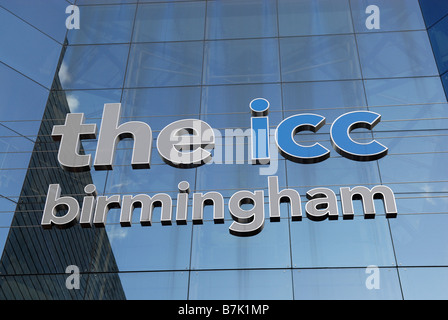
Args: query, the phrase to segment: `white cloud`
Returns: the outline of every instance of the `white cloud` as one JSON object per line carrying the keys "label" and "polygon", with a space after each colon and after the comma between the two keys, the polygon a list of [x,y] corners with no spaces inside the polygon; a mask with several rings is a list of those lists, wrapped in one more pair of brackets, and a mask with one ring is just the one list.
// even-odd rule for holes
{"label": "white cloud", "polygon": [[66,99],[67,97],[67,102],[71,112],[77,112],[80,104],[78,99],[75,95],[71,94],[67,94]]}

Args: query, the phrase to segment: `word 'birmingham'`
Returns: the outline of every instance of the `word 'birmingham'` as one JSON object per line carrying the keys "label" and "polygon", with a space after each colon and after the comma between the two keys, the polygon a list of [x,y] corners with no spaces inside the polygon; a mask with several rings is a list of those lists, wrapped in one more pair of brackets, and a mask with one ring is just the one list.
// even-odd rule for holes
{"label": "word 'birmingham'", "polygon": [[[140,215],[140,225],[145,226],[151,226],[154,207],[160,207],[161,216],[160,221],[162,225],[171,225],[173,216],[173,201],[170,195],[161,192],[152,196],[146,194],[128,195],[96,196],[96,187],[92,184],[87,185],[84,190],[88,194],[84,198],[81,210],[78,202],[75,198],[68,196],[61,197],[61,189],[59,184],[51,184],[49,188],[41,224],[44,229],[51,229],[54,225],[60,228],[67,228],[79,222],[82,228],[105,227],[108,213],[111,208],[121,208],[120,217],[120,223],[122,227],[131,227],[134,208],[141,208]],[[242,190],[235,193],[229,198],[228,209],[233,220],[228,232],[236,236],[250,236],[255,235],[262,231],[265,221],[264,190],[252,191]],[[398,214],[394,194],[390,188],[381,184],[370,189],[361,185],[353,188],[345,187],[340,187],[340,196],[343,219],[354,219],[354,200],[358,199],[362,201],[364,212],[364,218],[369,219],[375,218],[376,213],[374,199],[383,199],[386,218],[394,218]],[[300,194],[294,189],[287,189],[279,190],[278,176],[269,176],[268,181],[269,217],[271,222],[280,221],[280,203],[290,203],[290,218],[294,221],[302,221],[302,206]],[[319,221],[327,219],[333,220],[339,218],[338,201],[334,191],[327,188],[313,188],[306,193],[307,202],[305,206],[306,215],[310,220]],[[214,223],[225,223],[224,196],[218,192],[209,192],[205,193],[193,193],[192,200],[192,224],[202,224],[204,219],[204,208],[208,205],[213,206],[213,217]],[[188,181],[181,181],[178,186],[179,191],[176,204],[176,225],[187,225],[189,193],[189,185]],[[65,215],[61,216],[57,214],[58,208],[66,209]],[[250,208],[246,208],[243,204],[251,204]]]}

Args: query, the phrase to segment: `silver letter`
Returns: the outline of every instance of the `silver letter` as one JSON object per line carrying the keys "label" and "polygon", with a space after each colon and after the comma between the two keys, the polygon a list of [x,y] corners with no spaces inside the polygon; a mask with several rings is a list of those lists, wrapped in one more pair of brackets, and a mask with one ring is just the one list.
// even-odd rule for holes
{"label": "silver letter", "polygon": [[[265,217],[264,210],[264,191],[255,191],[255,193],[248,191],[238,191],[230,198],[228,206],[231,215],[235,221],[231,225],[229,228],[230,233],[237,236],[249,236],[256,235],[263,230]],[[241,209],[241,205],[246,203],[253,204],[253,208],[246,210]]]}
{"label": "silver letter", "polygon": [[291,210],[291,216],[292,220],[302,220],[302,215],[300,195],[296,190],[290,189],[284,189],[279,192],[278,181],[278,176],[270,176],[268,179],[269,201],[270,215],[270,221],[280,221],[280,203],[285,202],[289,202]]}
{"label": "silver letter", "polygon": [[209,192],[205,194],[197,193],[193,193],[193,209],[192,207],[193,215],[193,224],[202,224],[203,220],[203,210],[205,205],[213,205],[213,217],[215,223],[224,223],[224,202],[222,194],[215,192]]}
{"label": "silver letter", "polygon": [[376,213],[374,203],[374,199],[383,199],[386,214],[386,218],[395,218],[397,214],[397,210],[394,193],[388,186],[379,185],[370,190],[366,187],[362,186],[358,186],[351,189],[347,187],[340,188],[340,192],[343,214],[344,218],[352,219],[354,215],[353,200],[362,200],[365,218],[374,218]]}
{"label": "silver letter", "polygon": [[[78,218],[79,212],[79,206],[78,202],[75,198],[66,196],[67,197],[60,197],[61,191],[59,184],[50,184],[48,191],[41,224],[44,229],[51,229],[53,224],[62,229],[67,228],[71,226],[76,223]],[[67,213],[63,216],[57,216],[57,212],[60,210],[67,210]]]}
{"label": "silver letter", "polygon": [[58,153],[58,160],[64,170],[77,172],[90,170],[91,162],[91,155],[81,155],[78,153],[80,149],[80,140],[85,139],[92,139],[96,138],[96,124],[84,124],[84,113],[67,113],[64,125],[54,125],[52,132],[53,141],[60,141],[60,145]]}
{"label": "silver letter", "polygon": [[137,207],[142,208],[141,211],[140,222],[142,226],[151,226],[152,220],[152,216],[154,207],[160,206],[162,211],[161,218],[161,225],[170,225],[172,217],[172,198],[167,194],[161,193],[155,195],[151,197],[145,194],[141,194],[134,196],[127,195],[123,196],[122,203],[122,210],[121,214],[120,221],[121,226],[131,226],[132,214],[133,209]]}
{"label": "silver letter", "polygon": [[92,227],[92,220],[94,212],[93,212],[95,204],[95,202],[97,194],[95,185],[91,184],[88,184],[84,189],[84,190],[88,196],[84,197],[80,218],[80,223],[81,227],[85,228],[89,228]]}
{"label": "silver letter", "polygon": [[306,195],[309,200],[306,205],[306,212],[309,219],[316,221],[320,221],[326,219],[327,217],[330,219],[338,219],[338,214],[337,199],[335,193],[331,189],[325,188],[315,188],[308,191]]}
{"label": "silver letter", "polygon": [[181,181],[178,185],[179,193],[177,198],[176,211],[176,223],[179,225],[186,225],[187,223],[188,201],[188,199],[190,191],[190,186],[188,182],[186,181]]}
{"label": "silver letter", "polygon": [[96,170],[112,170],[112,166],[115,153],[116,144],[121,140],[125,138],[134,138],[134,143],[132,161],[132,168],[136,169],[149,168],[150,162],[152,143],[152,131],[149,125],[143,122],[137,121],[131,121],[119,125],[121,107],[120,103],[104,104],[102,121],[98,141],[94,165]]}
{"label": "silver letter", "polygon": [[94,218],[94,225],[97,227],[105,227],[106,219],[109,209],[116,208],[120,208],[121,202],[120,196],[118,195],[114,195],[109,197],[105,196],[100,196],[97,198],[95,215]]}
{"label": "silver letter", "polygon": [[176,167],[189,168],[196,167],[208,162],[212,159],[211,153],[204,149],[210,149],[214,148],[215,138],[213,130],[206,122],[195,119],[186,119],[173,122],[165,127],[159,134],[157,140],[157,148],[160,155],[165,162],[170,165]]}

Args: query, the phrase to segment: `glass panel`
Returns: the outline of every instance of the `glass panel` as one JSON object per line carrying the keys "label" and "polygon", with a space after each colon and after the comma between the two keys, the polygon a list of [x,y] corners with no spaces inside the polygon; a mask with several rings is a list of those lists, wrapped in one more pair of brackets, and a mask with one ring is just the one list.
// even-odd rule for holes
{"label": "glass panel", "polygon": [[[288,111],[298,110],[302,112],[307,111],[317,111],[314,109],[325,109],[336,108],[357,107],[362,108],[366,103],[362,81],[339,81],[296,83],[286,83],[282,85],[283,89],[283,97],[284,109]],[[337,111],[343,114],[346,110],[342,110]]]}
{"label": "glass panel", "polygon": [[129,61],[126,83],[126,87],[144,87],[167,86],[194,85],[199,85],[201,81],[203,42],[175,42],[173,43],[161,43],[139,44],[132,45]]}
{"label": "glass panel", "polygon": [[154,165],[149,169],[134,170],[129,164],[131,161],[132,149],[128,150],[119,150],[122,152],[116,152],[115,162],[116,166],[109,174],[105,193],[111,194],[115,194],[119,193],[130,194],[158,192],[165,192],[169,191],[177,193],[178,191],[177,186],[179,182],[184,180],[189,182],[190,186],[194,186],[195,178],[195,169],[180,169],[172,167],[168,165]]}
{"label": "glass panel", "polygon": [[426,31],[416,31],[414,32],[398,32],[367,34],[361,34],[357,35],[358,46],[362,69],[364,78],[410,77],[411,76],[424,76],[437,75],[438,73],[430,43]]}
{"label": "glass panel", "polygon": [[312,221],[308,219],[290,223],[291,235],[293,267],[366,267],[370,265],[383,266],[395,266],[395,259],[387,220],[382,216],[375,219],[366,219],[355,216],[353,220],[326,220],[319,222]]}
{"label": "glass panel", "polygon": [[385,183],[406,182],[422,182],[448,181],[448,172],[445,168],[448,160],[448,153],[429,153],[427,154],[416,154],[394,155],[390,155],[378,160],[379,165],[381,172],[382,181]]}
{"label": "glass panel", "polygon": [[[123,271],[158,270],[185,270],[189,268],[190,258],[191,231],[192,229],[191,224],[179,226],[175,224],[168,226],[164,226],[159,223],[153,223],[152,225],[143,227],[138,224],[134,224],[130,227],[126,228],[122,227],[118,224],[107,225],[106,228],[108,240],[111,246],[118,270]],[[108,271],[112,266],[107,265],[94,271]]]}
{"label": "glass panel", "polygon": [[129,45],[109,45],[85,46],[81,45],[79,46],[69,46],[64,56],[58,75],[63,89],[93,89],[120,88],[123,84],[127,56],[129,51]]}
{"label": "glass panel", "polygon": [[321,144],[329,149],[333,157],[319,163],[305,164],[296,163],[289,161],[286,162],[289,187],[314,187],[335,186],[337,189],[340,186],[352,186],[360,184],[366,186],[380,184],[380,179],[376,162],[375,161],[365,162],[360,162],[354,161],[341,157],[336,157],[337,153],[328,144]]}
{"label": "glass panel", "polygon": [[[425,27],[418,0],[377,0],[374,2],[366,0],[350,0],[353,17],[353,20],[356,32],[379,32],[390,31],[413,30],[420,30],[425,29]],[[366,13],[366,8],[371,4],[378,6],[380,13],[380,29],[368,29],[366,26],[366,21],[373,13]]]}
{"label": "glass panel", "polygon": [[[139,0],[140,3],[144,3],[157,2],[161,2],[160,0]],[[174,2],[189,1],[193,1],[191,0],[165,0],[163,2]],[[198,1],[206,1],[204,0],[195,0]],[[131,0],[133,1],[135,1],[135,0]],[[83,0],[85,1],[87,0]],[[128,0],[130,1],[132,1],[130,0]]]}
{"label": "glass panel", "polygon": [[[5,218],[5,217],[13,214],[17,206],[17,198],[6,198],[1,195],[0,196],[0,215],[2,215],[2,221],[7,221],[10,218]],[[3,222],[0,226],[10,226],[10,220],[8,224],[3,224]]]}
{"label": "glass panel", "polygon": [[[6,155],[2,153],[11,152],[31,152],[34,147],[34,137],[29,138],[22,136],[18,135],[16,132],[12,131],[8,128],[0,124],[0,153],[4,155],[0,157],[1,158]],[[9,125],[13,122],[8,122]]]}
{"label": "glass panel", "polygon": [[7,197],[12,196],[19,196],[21,191],[22,186],[26,173],[27,169],[17,169],[13,170],[0,170],[0,194]]}
{"label": "glass panel", "polygon": [[279,10],[279,20],[280,36],[313,35],[348,33],[353,33],[349,4],[348,0],[323,0],[305,1],[283,0],[278,2]]}
{"label": "glass panel", "polygon": [[448,268],[427,268],[399,268],[400,280],[402,287],[404,299],[409,300],[448,300],[448,293],[446,289],[448,285]]}
{"label": "glass panel", "polygon": [[[86,289],[88,276],[80,276],[80,290],[68,290],[65,285],[66,280],[68,275],[63,274],[55,275],[44,275],[6,276],[2,276],[0,279],[0,299],[5,300],[80,300],[84,299],[85,287]],[[111,298],[107,292],[102,291],[103,295],[103,299]]]}
{"label": "glass panel", "polygon": [[88,44],[111,43],[129,43],[131,40],[131,35],[136,7],[136,5],[113,5],[107,6],[104,5],[100,6],[86,6],[80,7],[80,29],[72,29],[68,31],[67,36],[68,44]]}
{"label": "glass panel", "polygon": [[[294,288],[294,298],[298,300],[381,300],[402,299],[399,279],[396,269],[385,268],[371,269],[359,268],[361,269],[315,269],[293,270]],[[368,277],[372,275],[372,271],[376,273],[379,289],[374,288],[368,289],[365,283],[370,283]]]}
{"label": "glass panel", "polygon": [[280,39],[282,72],[282,81],[302,81],[325,80],[357,79],[361,78],[358,57],[356,50],[355,40],[353,35],[337,35],[333,36],[306,37],[292,38],[286,38]]}
{"label": "glass panel", "polygon": [[[288,226],[288,219],[283,219],[279,222],[271,222],[267,218],[263,230],[255,236],[247,237],[241,237],[235,236],[229,233],[229,227],[233,221],[226,220],[224,224],[216,224],[208,220],[201,225],[195,225],[193,232],[191,266],[192,269],[224,269],[247,268],[289,268],[291,263],[290,254],[290,248]],[[266,205],[265,217],[268,217],[269,211]],[[229,211],[226,205],[224,210]],[[283,211],[287,208],[283,206]]]}
{"label": "glass panel", "polygon": [[59,43],[48,37],[31,26],[0,7],[0,29],[9,31],[0,33],[0,43],[5,44],[1,46],[0,55],[0,61],[31,78],[47,88],[51,86],[62,47]]}
{"label": "glass panel", "polygon": [[28,168],[29,161],[31,156],[31,153],[20,152],[12,146],[10,144],[4,151],[2,144],[2,139],[0,139],[0,170],[3,171],[9,169],[24,169]]}
{"label": "glass panel", "polygon": [[[86,123],[98,123],[98,129],[99,131],[104,105],[107,103],[116,103],[120,102],[122,90],[120,88],[115,90],[89,90],[57,91],[53,93],[58,96],[59,99],[66,99],[71,113],[84,113],[86,118]],[[84,144],[87,141],[83,141]]]}
{"label": "glass panel", "polygon": [[[260,169],[265,166],[260,166],[249,164],[247,162],[244,164],[217,164],[205,165],[197,168],[197,180],[196,189],[201,191],[210,190],[223,190],[224,194],[231,196],[231,189],[253,189],[258,190],[263,189],[267,189],[268,183],[268,176],[260,175]],[[279,176],[279,187],[286,187],[285,174],[285,161],[278,161],[277,171],[270,174],[275,174]]]}
{"label": "glass panel", "polygon": [[5,0],[0,0],[0,5],[26,21],[38,29],[54,38],[61,43],[63,43],[66,34],[65,21],[68,16],[63,14],[65,11],[68,4],[67,2],[59,0],[35,0],[31,1],[27,0],[17,0],[13,1]]}
{"label": "glass panel", "polygon": [[[375,132],[375,137],[379,142],[383,144],[389,148],[388,154],[390,155],[410,153],[423,153],[448,152],[448,144],[446,143],[448,140],[448,135],[430,135],[431,132],[424,132],[429,135],[422,134],[421,136],[409,137],[404,136],[398,137],[393,135],[395,134],[388,132],[383,134],[391,137],[389,138],[380,138],[380,133]],[[421,132],[417,133],[421,135]]]}
{"label": "glass panel", "polygon": [[276,1],[268,0],[250,0],[248,1],[230,0],[224,1],[210,1],[207,5],[207,39],[244,38],[267,37],[277,37]]}
{"label": "glass panel", "polygon": [[[174,88],[161,88],[139,89],[128,89],[124,90],[123,97],[122,113],[124,117],[129,117],[136,118],[154,116],[181,115],[185,118],[191,117],[194,118],[199,118],[200,100],[200,93],[201,91],[199,87],[178,87]],[[170,124],[167,122],[163,122],[163,126]]]}
{"label": "glass panel", "polygon": [[189,299],[193,299],[202,300],[206,299],[227,300],[255,300],[259,299],[266,300],[274,300],[279,299],[281,300],[292,299],[292,282],[290,270],[229,270],[227,271],[209,271],[191,272]]}
{"label": "glass panel", "polygon": [[266,99],[270,102],[269,113],[281,111],[281,87],[277,84],[260,84],[256,85],[244,85],[208,86],[203,88],[202,93],[202,97],[201,114],[243,113],[247,115],[248,124],[250,125],[250,111],[249,104],[253,99],[261,97]]}
{"label": "glass panel", "polygon": [[100,4],[110,4],[115,3],[113,4],[128,3],[134,3],[137,1],[135,0],[76,0],[76,5],[81,5]]}
{"label": "glass panel", "polygon": [[[387,131],[396,130],[401,130],[410,131],[406,134],[409,135],[412,130],[428,130],[428,132],[422,132],[417,135],[426,135],[443,134],[443,132],[429,132],[435,129],[443,129],[447,128],[448,108],[448,104],[425,104],[423,105],[409,105],[385,107],[370,107],[369,110],[381,114],[381,126],[378,125],[374,131],[378,132],[381,130]],[[389,136],[397,136],[393,133],[390,133]],[[413,148],[413,144],[409,144],[409,148]],[[389,137],[385,133],[382,137]],[[396,141],[400,141],[398,137]]]}
{"label": "glass panel", "polygon": [[406,214],[437,213],[448,213],[448,199],[446,196],[437,194],[434,195],[430,194],[418,194],[418,197],[414,198],[408,198],[407,199],[408,195],[402,195],[403,199],[398,198],[396,199],[398,210],[399,208],[399,214]]}
{"label": "glass panel", "polygon": [[278,44],[278,40],[274,39],[251,39],[249,40],[240,40],[210,41],[206,43],[205,53],[204,80],[204,84],[225,84],[248,83],[277,82],[280,80],[279,73]]}
{"label": "glass panel", "polygon": [[168,41],[201,40],[204,38],[205,2],[190,2],[188,3],[169,3],[147,4],[139,5],[135,24],[133,42]]}
{"label": "glass panel", "polygon": [[434,266],[447,265],[448,261],[448,254],[446,250],[448,243],[448,235],[446,232],[446,226],[448,222],[448,214],[417,214],[415,215],[400,215],[395,219],[391,219],[390,223],[397,261],[400,266]]}
{"label": "glass panel", "polygon": [[127,300],[187,300],[189,275],[188,272],[145,272],[143,273],[120,273],[119,277]]}
{"label": "glass panel", "polygon": [[413,78],[393,79],[371,80],[366,80],[364,81],[368,103],[370,106],[391,105],[397,105],[431,103],[446,103],[446,97],[439,77],[428,77],[424,78]]}

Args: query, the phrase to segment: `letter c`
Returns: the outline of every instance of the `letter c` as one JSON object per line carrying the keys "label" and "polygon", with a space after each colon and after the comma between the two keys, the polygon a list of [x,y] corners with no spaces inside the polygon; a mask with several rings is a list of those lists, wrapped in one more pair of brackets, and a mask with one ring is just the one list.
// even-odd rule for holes
{"label": "letter c", "polygon": [[287,118],[280,123],[277,128],[275,134],[275,139],[280,153],[286,158],[292,161],[302,163],[314,163],[322,161],[326,159],[330,156],[330,151],[317,142],[311,146],[304,146],[297,143],[294,139],[295,134],[302,131],[309,130],[316,133],[325,123],[325,117],[315,114],[299,114]]}
{"label": "letter c", "polygon": [[370,130],[381,120],[381,115],[377,113],[369,111],[354,111],[342,115],[335,120],[332,125],[330,131],[331,143],[336,151],[343,156],[353,160],[362,161],[370,161],[379,159],[386,155],[388,151],[388,148],[375,140],[365,143],[355,142],[350,136],[351,131],[357,128],[366,128]]}

